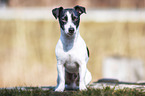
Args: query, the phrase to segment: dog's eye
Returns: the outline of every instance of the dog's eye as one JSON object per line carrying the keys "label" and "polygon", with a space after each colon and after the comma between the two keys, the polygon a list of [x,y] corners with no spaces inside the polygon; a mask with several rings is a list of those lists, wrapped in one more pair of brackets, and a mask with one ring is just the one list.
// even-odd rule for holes
{"label": "dog's eye", "polygon": [[72,19],[73,21],[77,21],[78,19],[78,18],[74,16]]}
{"label": "dog's eye", "polygon": [[67,22],[67,17],[63,17],[62,20],[63,22]]}

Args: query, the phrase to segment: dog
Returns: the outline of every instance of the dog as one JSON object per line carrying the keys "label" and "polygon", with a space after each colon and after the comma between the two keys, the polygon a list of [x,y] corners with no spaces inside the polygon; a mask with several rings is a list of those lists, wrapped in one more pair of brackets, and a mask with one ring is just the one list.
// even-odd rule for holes
{"label": "dog", "polygon": [[62,7],[56,8],[52,10],[52,12],[53,16],[57,19],[58,18],[60,26],[61,34],[60,38],[56,46],[55,52],[57,61],[57,70],[58,74],[57,81],[57,85],[55,89],[55,91],[57,91],[61,92],[65,90],[65,88],[74,90],[76,89],[83,90],[87,90],[86,86],[89,84],[92,78],[91,74],[87,68],[87,63],[89,59],[89,51],[84,41],[80,35],[79,30],[80,15],[84,13],[86,13],[85,7],[79,6],[78,5],[73,8],[69,8],[65,9]]}

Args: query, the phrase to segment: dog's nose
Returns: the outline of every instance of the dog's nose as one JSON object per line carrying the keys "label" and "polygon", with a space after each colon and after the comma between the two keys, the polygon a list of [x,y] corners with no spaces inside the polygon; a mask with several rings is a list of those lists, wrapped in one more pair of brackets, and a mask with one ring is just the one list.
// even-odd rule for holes
{"label": "dog's nose", "polygon": [[69,28],[69,33],[74,33],[74,28]]}

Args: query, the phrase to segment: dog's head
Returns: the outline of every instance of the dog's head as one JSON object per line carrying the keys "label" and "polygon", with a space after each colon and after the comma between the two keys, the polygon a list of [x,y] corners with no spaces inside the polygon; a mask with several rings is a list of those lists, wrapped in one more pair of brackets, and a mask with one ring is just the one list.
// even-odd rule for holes
{"label": "dog's head", "polygon": [[60,26],[63,31],[67,36],[71,36],[76,33],[77,28],[78,30],[80,20],[80,16],[82,13],[86,13],[85,8],[81,6],[77,6],[79,5],[76,6],[73,8],[64,9],[63,7],[56,8],[52,10],[52,12],[55,18],[57,19],[58,17],[60,25]]}

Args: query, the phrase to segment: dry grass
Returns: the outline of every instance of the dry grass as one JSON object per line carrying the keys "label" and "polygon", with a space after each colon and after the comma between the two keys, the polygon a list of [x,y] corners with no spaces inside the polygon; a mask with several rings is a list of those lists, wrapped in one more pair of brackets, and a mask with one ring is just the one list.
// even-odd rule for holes
{"label": "dry grass", "polygon": [[[60,35],[58,22],[43,20],[35,21],[13,20],[0,20],[0,79],[0,87],[25,86],[40,86],[55,85],[56,83],[57,72],[56,70],[55,47]],[[93,75],[93,81],[95,81],[100,78],[101,78],[102,74],[102,67],[101,63],[104,58],[111,55],[117,55],[130,57],[135,58],[139,58],[145,61],[145,50],[144,52],[145,46],[145,23],[141,22],[135,23],[123,22],[125,23],[115,22],[105,23],[85,22],[81,22],[80,28],[80,32],[85,41],[89,48],[91,53],[90,59],[88,63],[88,67]]]}

